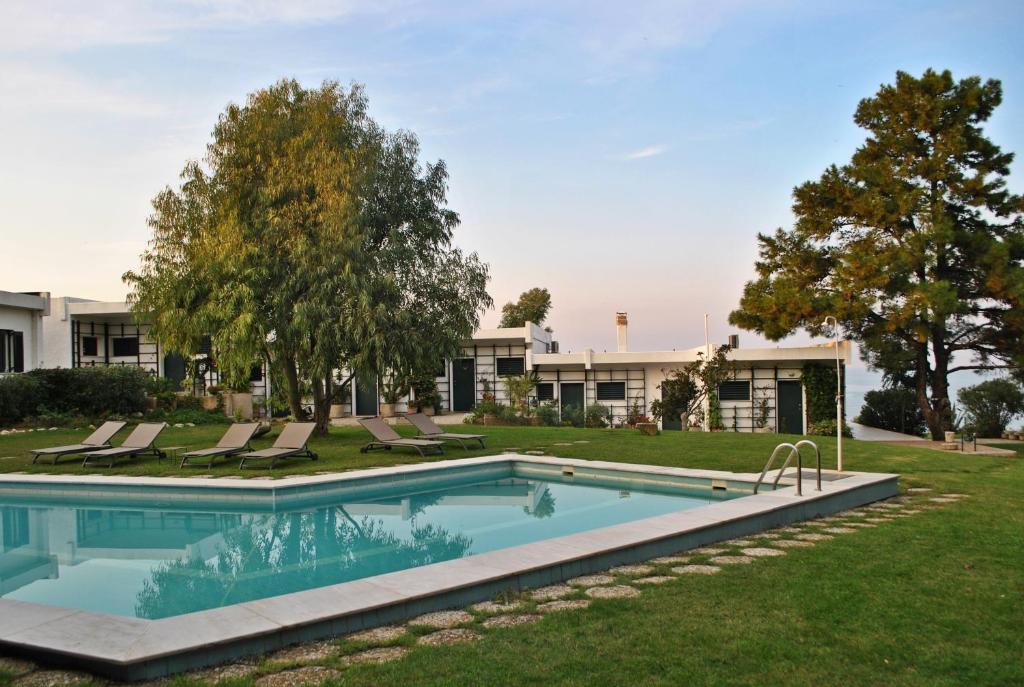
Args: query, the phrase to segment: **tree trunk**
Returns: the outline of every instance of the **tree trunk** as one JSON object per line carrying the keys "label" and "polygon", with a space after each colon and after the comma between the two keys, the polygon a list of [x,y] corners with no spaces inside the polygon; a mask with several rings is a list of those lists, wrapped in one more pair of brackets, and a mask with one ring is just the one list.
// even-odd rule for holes
{"label": "tree trunk", "polygon": [[288,403],[292,416],[299,420],[303,420],[307,418],[302,407],[301,391],[299,382],[297,369],[294,357],[289,355],[282,358],[282,366],[286,380],[287,388]]}
{"label": "tree trunk", "polygon": [[915,383],[916,397],[933,441],[943,441],[945,432],[952,429],[952,411],[948,393],[948,357],[942,349],[942,342],[936,342],[935,369],[931,366],[928,355],[928,348],[926,343],[919,344],[916,348]]}
{"label": "tree trunk", "polygon": [[313,411],[313,419],[316,425],[316,433],[321,436],[327,435],[329,426],[329,413],[331,397],[331,380],[329,376],[325,378],[314,379],[312,383],[314,408]]}

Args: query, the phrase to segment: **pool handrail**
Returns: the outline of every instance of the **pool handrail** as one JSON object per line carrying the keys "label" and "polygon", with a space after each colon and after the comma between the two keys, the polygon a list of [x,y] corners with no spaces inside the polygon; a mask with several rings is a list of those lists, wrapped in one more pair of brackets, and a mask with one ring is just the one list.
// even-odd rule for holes
{"label": "pool handrail", "polygon": [[773,489],[777,488],[779,481],[795,455],[797,459],[797,495],[802,497],[802,457],[800,448],[805,445],[811,446],[815,451],[816,457],[817,491],[821,491],[821,458],[820,451],[816,443],[807,439],[799,441],[795,444],[784,442],[777,445],[770,456],[754,486],[753,494],[757,494],[760,486],[777,455],[784,449],[789,449],[789,454],[780,468],[772,484]]}

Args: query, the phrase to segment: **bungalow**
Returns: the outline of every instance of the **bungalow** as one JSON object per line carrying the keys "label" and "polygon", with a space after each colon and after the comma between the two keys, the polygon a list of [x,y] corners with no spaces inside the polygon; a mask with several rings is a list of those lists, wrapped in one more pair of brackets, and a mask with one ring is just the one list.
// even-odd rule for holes
{"label": "bungalow", "polygon": [[0,291],[0,375],[26,371],[42,366],[44,360],[42,346],[42,322],[50,307],[49,293],[20,293]]}

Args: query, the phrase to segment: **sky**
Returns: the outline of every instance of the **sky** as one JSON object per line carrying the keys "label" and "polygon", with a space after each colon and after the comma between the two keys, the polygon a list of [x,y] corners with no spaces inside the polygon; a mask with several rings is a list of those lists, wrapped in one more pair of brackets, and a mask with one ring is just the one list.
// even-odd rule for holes
{"label": "sky", "polygon": [[[918,74],[929,67],[1002,80],[1005,100],[985,129],[1006,151],[1024,150],[1024,43],[1019,38],[1024,2],[969,2],[748,0],[451,2],[331,0],[167,0],[3,0],[0,14],[0,289],[123,300],[122,273],[136,267],[149,235],[150,200],[161,188],[175,184],[186,160],[201,158],[217,116],[229,103],[287,76],[314,87],[326,79],[365,84],[372,116],[389,129],[408,129],[419,135],[425,161],[445,159],[450,175],[449,205],[462,215],[455,242],[490,264],[496,307],[535,285],[549,287],[555,304],[549,319],[564,350],[615,347],[614,312],[630,312],[630,348],[665,350],[703,344],[703,315],[709,313],[712,340],[723,342],[733,330],[726,321],[754,267],[757,232],[790,226],[792,188],[847,160],[865,135],[851,121],[857,102],[893,80],[898,69]],[[1010,190],[1023,192],[1021,161],[1014,162]],[[862,373],[853,392],[874,386],[874,377]],[[750,332],[740,332],[742,346],[765,344]],[[499,314],[492,310],[483,324],[495,326]],[[785,345],[810,341],[796,334]]]}

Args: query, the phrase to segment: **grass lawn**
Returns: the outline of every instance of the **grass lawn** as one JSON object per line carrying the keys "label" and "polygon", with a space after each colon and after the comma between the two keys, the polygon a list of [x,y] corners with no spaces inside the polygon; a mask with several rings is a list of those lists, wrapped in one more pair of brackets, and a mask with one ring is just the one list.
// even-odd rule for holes
{"label": "grass lawn", "polygon": [[[901,488],[928,487],[934,492],[916,497],[921,503],[943,491],[969,494],[969,498],[803,548],[788,549],[786,556],[731,566],[712,576],[682,576],[664,585],[648,588],[638,598],[595,601],[588,609],[555,613],[530,626],[486,631],[482,640],[452,647],[413,647],[403,659],[385,664],[344,667],[338,685],[553,685],[719,685],[723,684],[864,685],[1024,685],[1024,462],[1018,458],[976,456],[848,441],[844,443],[846,469],[901,473]],[[627,431],[530,428],[487,428],[488,451],[447,450],[448,458],[499,452],[505,448],[540,449],[558,456],[758,472],[772,447],[783,438],[773,435],[666,433],[654,438]],[[358,453],[367,436],[360,428],[344,428],[313,442],[321,461],[295,460],[273,474],[339,470],[420,460],[413,452]],[[82,473],[79,462],[31,466],[24,452],[31,447],[77,442],[86,432],[57,431],[0,437],[0,471]],[[161,444],[195,447],[215,441],[224,428],[215,426],[167,430]],[[175,464],[150,459],[111,470],[89,467],[89,473],[181,475]],[[237,462],[211,469],[195,468],[185,474],[237,474]],[[820,440],[828,467],[834,465],[834,440]],[[186,686],[196,680],[179,675],[173,682]],[[0,673],[0,685],[13,681],[13,675]],[[231,682],[242,687],[254,681],[248,677]]]}

